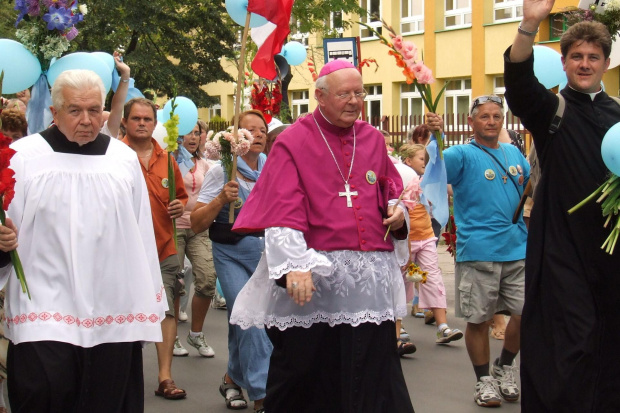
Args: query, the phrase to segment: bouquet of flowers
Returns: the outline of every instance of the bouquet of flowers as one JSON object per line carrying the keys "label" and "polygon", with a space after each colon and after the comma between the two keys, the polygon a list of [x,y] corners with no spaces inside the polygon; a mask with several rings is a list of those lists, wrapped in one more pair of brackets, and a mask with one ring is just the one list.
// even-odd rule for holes
{"label": "bouquet of flowers", "polygon": [[406,276],[405,274],[406,281],[413,282],[418,282],[423,284],[426,283],[427,279],[428,272],[421,270],[421,268],[413,262],[410,261],[406,268]]}
{"label": "bouquet of flowers", "polygon": [[44,71],[48,69],[51,59],[60,57],[69,47],[69,42],[78,35],[77,24],[82,21],[88,10],[85,4],[78,5],[77,0],[15,0],[15,8],[19,13],[15,26],[17,27],[23,22],[22,27],[16,31],[16,38],[37,57]]}
{"label": "bouquet of flowers", "polygon": [[583,9],[575,7],[571,7],[567,8],[567,22],[569,26],[582,21],[597,21],[603,23],[607,28],[614,41],[620,28],[620,0],[608,0],[601,6],[594,2],[589,5],[587,9]]}
{"label": "bouquet of flowers", "polygon": [[280,112],[280,106],[282,99],[282,94],[280,88],[281,81],[275,82],[275,86],[270,89],[266,82],[254,82],[252,87],[250,103],[252,108],[260,111],[264,114],[266,122],[270,123],[273,116],[277,116]]}
{"label": "bouquet of flowers", "polygon": [[597,203],[601,203],[603,217],[607,219],[604,224],[605,229],[613,219],[612,231],[600,249],[605,249],[606,253],[613,254],[620,232],[620,180],[618,176],[612,173],[609,179],[604,183],[585,199],[568,211],[569,214],[572,214],[584,205],[594,199],[598,196]]}
{"label": "bouquet of flowers", "polygon": [[[0,221],[4,226],[6,221],[6,216],[5,212],[8,208],[15,194],[14,189],[16,181],[14,177],[15,172],[9,167],[11,158],[17,152],[8,146],[12,143],[12,139],[4,135],[0,132],[0,201],[2,205],[0,209]],[[22,288],[23,293],[27,294],[29,299],[31,298],[25,277],[23,268],[17,250],[12,250],[10,253],[11,261],[14,267],[15,272]],[[4,72],[0,72],[0,96],[2,93],[2,87]],[[0,131],[3,126],[0,118]],[[0,112],[3,110],[0,106]]]}
{"label": "bouquet of flowers", "polygon": [[445,242],[447,246],[448,244],[447,252],[449,252],[452,257],[456,258],[456,238],[457,240],[456,231],[456,226],[454,220],[454,216],[450,215],[446,228],[447,231],[441,234]]}
{"label": "bouquet of flowers", "polygon": [[239,128],[235,137],[232,130],[232,126],[225,131],[221,131],[215,134],[210,138],[208,134],[205,148],[210,159],[220,159],[224,170],[229,180],[234,179],[232,167],[233,165],[233,156],[243,156],[248,152],[254,139],[252,135],[247,129]]}
{"label": "bouquet of flowers", "polygon": [[[388,54],[394,56],[399,67],[403,68],[403,75],[405,76],[407,84],[414,84],[421,96],[426,108],[429,112],[436,113],[437,107],[440,99],[447,85],[447,82],[434,99],[433,98],[430,84],[435,82],[431,69],[424,65],[423,58],[418,60],[418,47],[412,42],[403,40],[402,36],[397,34],[392,27],[382,20],[383,26],[389,34],[390,40],[385,37],[374,28],[365,23],[357,22],[366,27],[379,38],[381,42],[390,48]],[[439,150],[439,155],[443,160],[443,139],[436,139]]]}

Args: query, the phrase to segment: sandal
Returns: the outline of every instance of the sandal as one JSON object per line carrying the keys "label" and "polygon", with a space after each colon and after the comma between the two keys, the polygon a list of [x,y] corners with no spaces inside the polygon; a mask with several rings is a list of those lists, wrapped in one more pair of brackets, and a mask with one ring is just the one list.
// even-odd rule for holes
{"label": "sandal", "polygon": [[155,395],[158,396],[163,397],[168,400],[176,400],[180,399],[185,398],[187,394],[186,394],[185,390],[178,388],[175,383],[172,379],[167,379],[160,382],[159,386],[157,390],[155,390]]}
{"label": "sandal", "polygon": [[505,338],[505,330],[500,330],[493,328],[492,328],[490,332],[490,336],[495,339],[500,340],[504,340]]}
{"label": "sandal", "polygon": [[417,349],[415,345],[413,343],[409,342],[403,342],[402,340],[398,340],[397,343],[397,350],[400,357],[404,356],[406,354],[411,354],[415,353]]}
{"label": "sandal", "polygon": [[[247,402],[243,395],[242,389],[238,385],[234,383],[225,383],[226,374],[222,379],[222,383],[219,388],[220,393],[225,399],[227,408],[233,410],[240,410],[248,408]],[[238,391],[238,393],[227,398],[227,390],[234,390]],[[236,405],[232,404],[236,401],[242,401],[243,403]]]}

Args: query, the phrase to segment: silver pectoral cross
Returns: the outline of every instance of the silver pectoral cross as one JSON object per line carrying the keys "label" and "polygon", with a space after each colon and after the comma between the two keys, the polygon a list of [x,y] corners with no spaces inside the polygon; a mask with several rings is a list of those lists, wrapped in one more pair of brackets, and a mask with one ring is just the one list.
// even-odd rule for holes
{"label": "silver pectoral cross", "polygon": [[350,189],[350,185],[346,182],[344,186],[345,188],[345,192],[339,192],[339,197],[347,197],[347,207],[352,208],[352,205],[351,196],[357,196],[359,192],[355,191],[351,192]]}

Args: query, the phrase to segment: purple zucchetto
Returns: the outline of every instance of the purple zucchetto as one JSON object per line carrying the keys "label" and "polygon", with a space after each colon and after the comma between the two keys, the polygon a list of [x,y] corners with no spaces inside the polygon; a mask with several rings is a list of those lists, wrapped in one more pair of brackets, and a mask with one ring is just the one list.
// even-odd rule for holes
{"label": "purple zucchetto", "polygon": [[357,69],[353,64],[346,60],[337,59],[330,62],[323,66],[319,74],[319,78],[328,75],[333,72],[343,69],[351,68]]}

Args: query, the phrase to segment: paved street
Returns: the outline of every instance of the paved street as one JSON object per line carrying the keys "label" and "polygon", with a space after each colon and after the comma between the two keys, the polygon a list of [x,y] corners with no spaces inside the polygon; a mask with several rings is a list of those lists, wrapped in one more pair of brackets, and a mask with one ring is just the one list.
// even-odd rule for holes
{"label": "paved street", "polygon": [[[440,346],[435,344],[435,326],[426,326],[421,319],[416,319],[409,315],[403,320],[403,325],[410,334],[418,349],[416,353],[402,360],[403,369],[416,413],[439,413],[456,411],[462,413],[487,411],[473,402],[475,377],[467,355],[464,339],[450,345]],[[173,364],[173,376],[178,385],[187,391],[188,396],[185,400],[170,401],[154,396],[153,392],[157,386],[157,365],[154,345],[150,345],[144,350],[145,394],[146,412],[193,412],[222,413],[231,411],[226,409],[224,400],[218,390],[221,379],[226,369],[227,357],[227,324],[225,311],[209,309],[204,329],[208,343],[215,349],[216,358],[208,359],[200,357],[195,349],[186,346],[190,352],[190,357],[175,357]],[[452,259],[445,251],[445,247],[440,246],[440,262],[448,295],[448,317],[450,325],[464,331],[465,325],[462,319],[454,319],[454,267]],[[520,411],[520,404],[508,403],[504,402],[499,411],[506,413]],[[498,356],[503,342],[491,339],[492,360]],[[189,323],[180,323],[179,334],[184,344],[189,328]],[[390,378],[377,377],[377,381]]]}

